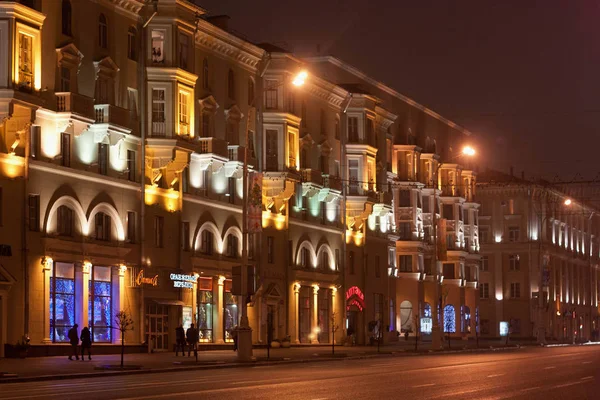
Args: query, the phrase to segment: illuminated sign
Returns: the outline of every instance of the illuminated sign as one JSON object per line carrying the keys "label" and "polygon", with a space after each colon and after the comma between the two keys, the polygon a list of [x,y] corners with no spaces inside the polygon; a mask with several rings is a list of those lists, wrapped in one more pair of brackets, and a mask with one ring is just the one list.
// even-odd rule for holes
{"label": "illuminated sign", "polygon": [[431,334],[432,330],[432,318],[430,317],[422,317],[420,321],[420,327],[421,333],[427,334]]}
{"label": "illuminated sign", "polygon": [[140,286],[144,284],[150,285],[155,287],[158,286],[158,274],[153,277],[145,277],[144,274],[144,270],[140,270],[140,271],[137,276],[135,281],[138,286]]}
{"label": "illuminated sign", "polygon": [[362,291],[357,286],[353,286],[346,291],[346,300],[348,300],[353,296],[357,296],[360,300],[364,302],[364,295]]}
{"label": "illuminated sign", "polygon": [[195,282],[197,282],[198,276],[196,275],[191,275],[179,274],[171,273],[170,278],[173,282],[173,286],[176,288],[185,288],[192,289]]}
{"label": "illuminated sign", "polygon": [[500,335],[501,337],[505,337],[508,336],[509,332],[509,323],[506,321],[501,321],[499,324]]}
{"label": "illuminated sign", "polygon": [[356,286],[354,286],[349,288],[346,292],[347,310],[349,310],[351,306],[356,306],[361,312],[365,308],[364,293]]}

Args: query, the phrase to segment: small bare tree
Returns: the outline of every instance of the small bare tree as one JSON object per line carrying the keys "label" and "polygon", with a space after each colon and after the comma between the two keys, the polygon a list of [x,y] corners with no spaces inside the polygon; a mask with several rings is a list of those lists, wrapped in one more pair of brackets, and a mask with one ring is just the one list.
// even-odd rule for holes
{"label": "small bare tree", "polygon": [[130,330],[134,330],[134,323],[131,315],[126,312],[122,310],[115,316],[115,321],[116,325],[115,328],[119,330],[121,335],[121,360],[120,365],[122,369],[124,366],[124,362],[125,340],[125,333]]}
{"label": "small bare tree", "polygon": [[331,325],[331,330],[332,336],[331,340],[332,346],[332,355],[336,354],[335,353],[335,333],[339,330],[339,326],[336,322],[336,317],[338,313],[336,312],[332,312],[330,319]]}

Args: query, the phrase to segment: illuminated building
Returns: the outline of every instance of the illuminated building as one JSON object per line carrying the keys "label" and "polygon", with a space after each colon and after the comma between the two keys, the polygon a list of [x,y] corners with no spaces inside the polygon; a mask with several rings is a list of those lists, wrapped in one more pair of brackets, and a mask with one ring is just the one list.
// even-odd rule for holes
{"label": "illuminated building", "polygon": [[[250,171],[258,183],[258,213],[250,216],[257,231],[249,234],[249,258],[256,267],[257,293],[250,299],[249,314],[255,344],[267,341],[269,315],[273,316],[273,337],[299,343],[341,343],[350,328],[357,343],[368,343],[370,322],[378,320],[391,331],[383,340],[396,340],[394,330],[416,331],[413,316],[432,312],[434,284],[449,288],[446,302],[455,309],[456,336],[473,336],[478,271],[477,206],[473,201],[474,174],[459,164],[444,164],[435,190],[431,170],[468,141],[469,132],[334,58],[302,59],[272,45],[254,45],[227,31],[227,17],[205,17],[205,11],[185,0],[51,1],[28,0],[20,3],[0,2],[0,211],[0,244],[10,246],[13,255],[1,261],[0,278],[0,344],[15,343],[25,333],[31,337],[33,353],[58,354],[69,325],[90,326],[97,345],[118,344],[119,338],[106,328],[118,310],[132,313],[135,329],[126,336],[127,343],[145,351],[144,342],[156,349],[171,349],[177,324],[198,324],[202,342],[218,344],[231,341],[230,330],[238,324],[241,298],[232,294],[232,268],[241,263],[242,173],[244,148],[248,148]],[[436,203],[447,225],[443,282],[431,279],[431,210]],[[303,87],[294,87],[289,80],[301,69],[309,70]],[[257,95],[257,118],[249,106]],[[333,339],[332,324],[341,326]]]}

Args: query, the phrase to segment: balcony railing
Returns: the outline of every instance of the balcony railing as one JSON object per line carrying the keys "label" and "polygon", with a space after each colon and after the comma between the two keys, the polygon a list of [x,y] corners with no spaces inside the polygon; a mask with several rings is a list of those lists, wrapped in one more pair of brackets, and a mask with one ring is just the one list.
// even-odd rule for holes
{"label": "balcony railing", "polygon": [[342,191],[342,182],[341,177],[337,176],[329,175],[323,175],[323,186],[337,191]]}
{"label": "balcony railing", "polygon": [[225,158],[229,157],[227,142],[221,139],[210,137],[206,138],[199,138],[199,152],[202,154],[215,154]]}
{"label": "balcony railing", "polygon": [[306,183],[310,182],[320,186],[323,186],[323,176],[321,172],[321,171],[316,170],[312,169],[306,169],[302,170],[302,182]]}
{"label": "balcony railing", "polygon": [[72,112],[90,118],[95,118],[93,99],[79,94],[68,92],[56,92],[57,108],[57,112]]}
{"label": "balcony railing", "polygon": [[[236,161],[242,163],[244,162],[244,155],[245,147],[237,145],[228,145],[228,159],[231,161]],[[256,165],[256,159],[252,155],[252,154],[249,148],[247,155],[247,161],[249,165]]]}
{"label": "balcony railing", "polygon": [[130,126],[130,114],[129,110],[119,107],[107,104],[94,105],[95,113],[95,117],[96,123],[107,123],[120,126],[126,128]]}
{"label": "balcony railing", "polygon": [[152,122],[152,127],[151,136],[161,138],[166,137],[166,123],[164,122]]}

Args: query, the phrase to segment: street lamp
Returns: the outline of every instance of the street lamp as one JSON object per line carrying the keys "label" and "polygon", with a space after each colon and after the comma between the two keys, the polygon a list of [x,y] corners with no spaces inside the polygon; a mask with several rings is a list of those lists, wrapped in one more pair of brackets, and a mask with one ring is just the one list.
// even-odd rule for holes
{"label": "street lamp", "polygon": [[568,198],[564,201],[564,205],[569,206],[571,205],[572,201],[570,198]]}
{"label": "street lamp", "polygon": [[[256,117],[256,110],[255,103],[259,96],[262,97],[265,92],[279,87],[285,84],[284,81],[273,86],[267,87],[258,92],[249,104],[245,134],[245,144],[243,154],[243,180],[242,184],[243,188],[242,217],[242,255],[241,284],[242,306],[240,322],[238,329],[238,348],[237,352],[239,361],[250,361],[252,357],[252,336],[247,314],[248,278],[248,205],[247,201],[248,189],[248,149],[250,121],[251,116]],[[292,78],[291,83],[296,87],[302,87],[308,78],[308,73],[303,70],[297,74]]]}
{"label": "street lamp", "polygon": [[[437,229],[437,208],[436,191],[438,188],[438,177],[440,168],[442,167],[444,163],[439,163],[436,168],[433,179],[434,185],[434,192],[433,194],[434,204],[432,212],[432,218],[434,253],[432,258],[433,264],[433,274],[435,282],[435,296],[434,298],[436,302],[432,308],[433,323],[432,326],[432,347],[435,349],[441,347],[441,335],[439,323],[439,311],[441,311],[439,288],[440,279],[438,275],[439,274],[438,263]],[[473,157],[476,153],[475,149],[470,146],[465,146],[460,154],[449,160],[451,161],[463,156]]]}

